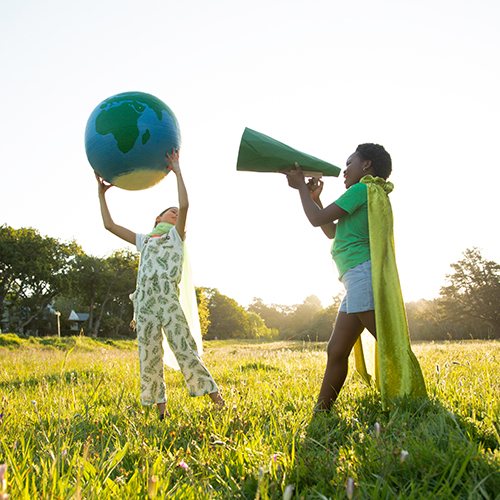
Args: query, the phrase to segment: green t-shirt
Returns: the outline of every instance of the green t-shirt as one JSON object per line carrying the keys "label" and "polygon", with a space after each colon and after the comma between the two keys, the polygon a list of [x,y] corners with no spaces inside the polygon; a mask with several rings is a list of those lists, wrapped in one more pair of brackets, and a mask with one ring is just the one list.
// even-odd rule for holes
{"label": "green t-shirt", "polygon": [[370,248],[368,218],[367,185],[361,183],[357,183],[349,188],[343,195],[334,202],[338,206],[350,214],[342,217],[338,220],[334,242],[332,248],[332,256],[337,266],[340,280],[346,271],[370,259]]}

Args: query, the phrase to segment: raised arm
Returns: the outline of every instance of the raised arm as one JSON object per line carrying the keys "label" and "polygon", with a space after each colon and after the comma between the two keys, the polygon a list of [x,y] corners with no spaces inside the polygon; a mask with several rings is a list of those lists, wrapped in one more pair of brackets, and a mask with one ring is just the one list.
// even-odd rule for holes
{"label": "raised arm", "polygon": [[169,169],[175,173],[177,181],[179,208],[177,220],[175,226],[178,233],[183,241],[185,238],[185,230],[187,217],[187,213],[189,206],[189,202],[186,188],[185,186],[180,168],[179,159],[179,151],[173,150],[171,155],[167,153],[167,157],[170,163]]}
{"label": "raised arm", "polygon": [[99,177],[97,173],[95,174],[98,184],[98,193],[102,217],[105,228],[112,233],[124,240],[134,245],[136,244],[136,234],[133,232],[125,228],[114,223],[108,208],[105,196],[106,191],[113,185],[109,184],[106,184],[103,179]]}
{"label": "raised arm", "polygon": [[[320,195],[322,191],[324,183],[319,179],[312,178],[308,181],[307,186],[309,190],[312,199],[320,209],[324,209],[322,203],[320,199]],[[330,239],[334,239],[336,232],[336,223],[332,222],[320,226],[325,235]]]}
{"label": "raised arm", "polygon": [[334,202],[325,208],[321,208],[312,198],[300,166],[296,163],[296,171],[290,172],[280,172],[286,175],[290,187],[298,189],[304,211],[311,224],[315,227],[330,225],[329,233],[334,235],[333,228],[330,226],[338,219],[348,214],[349,213],[339,207]]}

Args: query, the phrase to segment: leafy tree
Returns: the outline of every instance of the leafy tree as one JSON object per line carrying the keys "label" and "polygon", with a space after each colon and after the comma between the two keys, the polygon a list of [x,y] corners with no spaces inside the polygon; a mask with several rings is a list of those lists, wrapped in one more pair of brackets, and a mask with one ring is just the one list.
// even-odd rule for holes
{"label": "leafy tree", "polygon": [[238,338],[250,338],[251,334],[251,330],[247,312],[233,299],[221,294],[217,289],[205,288],[208,300],[208,306],[210,314],[210,324],[207,333],[207,338],[212,339],[216,337],[219,339]]}
{"label": "leafy tree", "polygon": [[334,303],[326,308],[322,308],[320,299],[313,295],[307,297],[303,303],[293,306],[286,306],[273,304],[269,305],[264,304],[261,298],[254,298],[252,303],[248,308],[248,312],[257,314],[265,321],[265,325],[273,329],[278,329],[280,337],[285,338],[302,339],[324,341],[329,339],[333,329],[333,325],[341,302],[342,294],[338,294],[334,299]]}
{"label": "leafy tree", "polygon": [[314,341],[328,341],[331,336],[342,298],[342,293],[334,297],[334,303],[326,308],[317,311],[314,315],[307,335],[309,340]]}
{"label": "leafy tree", "polygon": [[441,299],[437,299],[429,300],[421,299],[417,301],[405,304],[406,311],[410,335],[412,340],[444,340],[452,338],[450,330],[451,323],[444,318],[440,304]]}
{"label": "leafy tree", "polygon": [[252,303],[248,306],[248,312],[258,314],[264,321],[268,328],[275,329],[282,331],[286,329],[288,323],[289,315],[293,312],[294,308],[290,306],[286,306],[274,304],[268,305],[264,304],[263,300],[259,298],[254,298]]}
{"label": "leafy tree", "polygon": [[[42,313],[58,294],[67,292],[69,288],[69,276],[73,268],[74,256],[82,252],[81,248],[74,242],[67,244],[53,238],[41,236],[37,230],[29,228],[14,229],[4,224],[0,229],[0,319],[8,330],[21,331],[29,326],[38,315]],[[5,306],[8,302],[9,314],[5,314]]]}
{"label": "leafy tree", "polygon": [[89,315],[87,329],[89,333],[93,331],[94,317],[94,311],[98,303],[99,292],[103,287],[103,283],[106,279],[106,266],[105,259],[89,255],[82,253],[75,258],[75,268],[76,272],[73,274],[71,283],[72,292],[71,296],[78,302],[86,303],[85,307]]}
{"label": "leafy tree", "polygon": [[277,338],[279,333],[277,329],[267,327],[263,320],[258,314],[254,313],[248,313],[248,318],[250,326],[250,338],[273,339]]}
{"label": "leafy tree", "polygon": [[199,315],[201,332],[203,338],[207,334],[210,323],[210,313],[208,303],[208,299],[204,289],[200,287],[195,287],[198,311]]}
{"label": "leafy tree", "polygon": [[441,304],[444,317],[455,322],[462,320],[473,320],[488,324],[496,338],[500,336],[500,265],[493,261],[485,260],[477,248],[465,250],[463,259],[451,265],[455,272],[446,276],[447,284],[441,288],[441,294],[442,300]]}
{"label": "leafy tree", "polygon": [[98,293],[98,305],[96,309],[97,316],[94,321],[93,330],[93,334],[96,338],[99,334],[101,322],[105,313],[110,311],[113,306],[118,306],[120,313],[113,315],[120,320],[118,323],[114,321],[111,328],[123,325],[122,315],[125,305],[131,303],[128,296],[135,291],[139,259],[138,255],[128,250],[118,250],[105,260],[104,271],[100,277],[104,279],[99,284]]}
{"label": "leafy tree", "polygon": [[409,330],[412,341],[417,340],[452,340],[488,338],[489,327],[482,322],[469,318],[458,319],[453,320],[444,313],[443,298],[437,298],[431,300],[421,299],[417,301],[406,303],[405,305],[408,321]]}
{"label": "leafy tree", "polygon": [[117,250],[107,258],[100,258],[83,254],[77,257],[75,265],[77,272],[73,275],[72,284],[72,295],[85,303],[89,314],[88,324],[86,330],[96,337],[100,334],[117,335],[120,330],[126,335],[129,331],[128,325],[133,317],[133,306],[128,296],[135,290],[139,256],[128,250]]}
{"label": "leafy tree", "polygon": [[295,310],[290,315],[288,324],[284,334],[287,338],[296,339],[302,339],[309,338],[309,334],[315,314],[322,310],[321,302],[317,296],[311,295],[306,298],[303,303],[295,306]]}

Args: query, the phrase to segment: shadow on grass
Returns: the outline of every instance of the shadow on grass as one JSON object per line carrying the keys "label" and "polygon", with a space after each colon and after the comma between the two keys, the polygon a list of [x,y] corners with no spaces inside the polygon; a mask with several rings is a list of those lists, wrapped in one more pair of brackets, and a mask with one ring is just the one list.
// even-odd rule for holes
{"label": "shadow on grass", "polygon": [[354,399],[343,406],[338,402],[330,413],[319,414],[313,417],[297,446],[294,467],[289,473],[301,495],[313,490],[328,497],[336,498],[345,495],[347,478],[355,480],[358,498],[500,498],[500,467],[499,463],[500,441],[494,421],[465,419],[453,414],[438,401],[426,399],[403,399],[396,402],[390,411],[381,412],[377,394],[373,392]]}
{"label": "shadow on grass", "polygon": [[264,371],[272,372],[281,371],[280,368],[270,365],[258,361],[258,362],[249,363],[240,367],[241,372],[242,371],[247,371],[251,370]]}

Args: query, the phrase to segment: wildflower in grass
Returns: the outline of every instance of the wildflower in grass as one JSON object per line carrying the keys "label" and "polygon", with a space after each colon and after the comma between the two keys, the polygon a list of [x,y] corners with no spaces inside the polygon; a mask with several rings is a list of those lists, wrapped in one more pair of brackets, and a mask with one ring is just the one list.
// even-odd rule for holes
{"label": "wildflower in grass", "polygon": [[293,494],[294,486],[290,484],[286,486],[283,495],[283,500],[291,500]]}
{"label": "wildflower in grass", "polygon": [[374,425],[374,433],[376,438],[378,439],[380,435],[380,426],[379,422],[376,422]]}
{"label": "wildflower in grass", "polygon": [[350,477],[348,477],[346,485],[346,494],[349,500],[353,500],[352,499],[354,495],[354,479]]}
{"label": "wildflower in grass", "polygon": [[409,455],[409,452],[404,450],[401,450],[400,457],[400,462],[401,464],[405,462],[405,461]]}
{"label": "wildflower in grass", "polygon": [[180,467],[186,470],[188,469],[188,466],[182,458],[178,465],[178,467]]}

